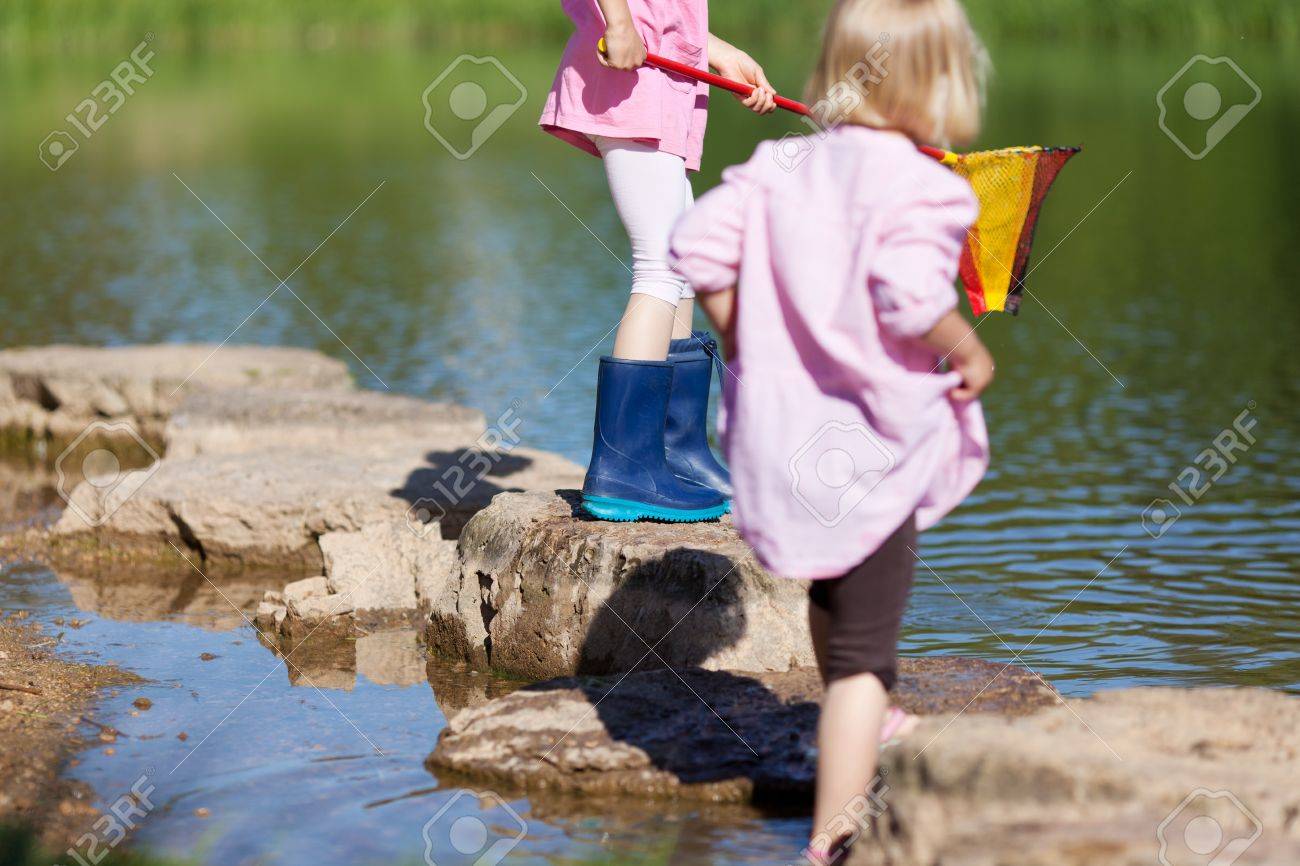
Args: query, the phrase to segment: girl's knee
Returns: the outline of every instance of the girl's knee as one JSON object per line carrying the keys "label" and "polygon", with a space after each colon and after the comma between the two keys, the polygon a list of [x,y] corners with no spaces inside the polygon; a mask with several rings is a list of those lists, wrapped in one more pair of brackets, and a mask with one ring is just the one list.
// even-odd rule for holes
{"label": "girl's knee", "polygon": [[690,289],[689,285],[667,266],[667,262],[653,262],[639,261],[634,263],[631,293],[651,295],[676,307]]}
{"label": "girl's knee", "polygon": [[681,286],[665,281],[640,281],[634,280],[631,292],[632,296],[641,295],[651,297],[662,301],[676,308],[681,298]]}

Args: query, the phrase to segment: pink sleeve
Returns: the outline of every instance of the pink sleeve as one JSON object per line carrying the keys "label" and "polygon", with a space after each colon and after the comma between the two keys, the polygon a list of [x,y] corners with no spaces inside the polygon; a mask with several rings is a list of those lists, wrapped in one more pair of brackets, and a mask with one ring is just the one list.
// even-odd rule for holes
{"label": "pink sleeve", "polygon": [[899,337],[910,338],[926,334],[958,303],[955,283],[959,260],[968,230],[978,214],[978,202],[966,181],[950,176],[953,183],[931,184],[914,198],[900,204],[884,223],[879,249],[871,264],[868,284],[881,328]]}
{"label": "pink sleeve", "polygon": [[766,150],[764,142],[747,163],[730,167],[722,172],[722,183],[704,195],[677,222],[670,240],[670,261],[674,269],[689,282],[696,292],[707,292],[724,290],[736,286],[743,244],[745,204],[754,186],[756,173],[754,164]]}

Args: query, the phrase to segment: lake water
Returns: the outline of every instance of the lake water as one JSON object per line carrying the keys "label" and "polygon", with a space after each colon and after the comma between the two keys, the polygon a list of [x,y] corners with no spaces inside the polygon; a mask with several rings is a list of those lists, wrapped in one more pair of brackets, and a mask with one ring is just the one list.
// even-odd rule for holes
{"label": "lake water", "polygon": [[[1086,150],[1064,171],[1041,220],[1030,290],[1020,317],[990,317],[979,330],[998,358],[998,380],[985,402],[994,448],[993,469],[974,497],[925,538],[904,650],[1021,660],[1070,694],[1130,685],[1260,685],[1300,692],[1300,393],[1294,359],[1300,326],[1293,290],[1300,172],[1291,158],[1300,129],[1300,63],[1242,43],[1150,51],[1000,46],[984,144],[1081,144]],[[527,92],[523,105],[468,161],[453,159],[424,127],[421,94],[455,54],[170,56],[159,46],[150,77],[87,141],[64,118],[123,57],[0,64],[0,345],[182,341],[287,344],[316,348],[349,362],[362,386],[475,405],[493,418],[518,397],[524,443],[586,459],[596,363],[625,304],[627,250],[597,163],[532,128],[555,61],[546,50],[501,55]],[[453,798],[420,766],[442,723],[438,693],[464,686],[432,669],[433,684],[346,671],[329,691],[296,687],[238,618],[187,617],[129,600],[105,607],[45,570],[8,567],[0,584],[0,607],[26,606],[42,617],[90,615],[87,627],[67,633],[73,649],[113,659],[152,679],[153,713],[130,718],[129,693],[107,702],[104,717],[152,738],[89,752],[76,772],[110,799],[152,764],[167,805],[140,830],[144,843],[214,862],[322,863],[420,862],[420,825]],[[672,809],[665,822],[517,800],[530,832],[513,854],[544,863],[594,856],[624,843],[667,862],[780,862],[794,855],[804,822],[732,810]],[[1194,53],[1230,54],[1260,93],[1260,100],[1203,160],[1190,159],[1158,125],[1157,94]],[[756,119],[719,97],[697,194],[760,140],[795,128],[788,118]],[[55,172],[43,166],[37,148],[53,130],[73,131],[79,147]],[[769,59],[772,80],[794,93],[808,57]],[[211,741],[173,773],[166,772],[195,745],[174,740],[177,727],[199,738],[230,713]],[[1230,103],[1254,92],[1243,80],[1214,78]],[[1198,127],[1184,116],[1170,127],[1185,139]]]}

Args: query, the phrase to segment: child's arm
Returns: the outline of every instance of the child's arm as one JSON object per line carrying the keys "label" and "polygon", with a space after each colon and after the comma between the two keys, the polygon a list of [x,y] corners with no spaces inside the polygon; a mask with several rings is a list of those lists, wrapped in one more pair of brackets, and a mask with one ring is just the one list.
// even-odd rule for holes
{"label": "child's arm", "polygon": [[963,383],[949,393],[952,398],[964,402],[976,399],[992,382],[994,375],[994,362],[991,355],[968,322],[955,311],[949,311],[930,331],[918,338],[924,345],[938,352],[949,362],[951,369],[961,374]]}
{"label": "child's arm", "polygon": [[605,67],[623,70],[631,70],[639,67],[644,63],[647,53],[644,43],[634,26],[633,20],[627,0],[597,0],[606,22],[605,38],[606,52],[598,55],[599,62]]}
{"label": "child's arm", "polygon": [[710,33],[708,37],[708,64],[724,77],[751,85],[754,89],[750,96],[740,99],[743,105],[758,114],[768,114],[776,109],[775,99],[776,91],[768,81],[762,68],[750,55],[718,37]]}
{"label": "child's arm", "polygon": [[957,299],[955,283],[962,250],[978,211],[978,203],[970,186],[952,174],[939,173],[927,184],[918,184],[915,193],[902,197],[887,215],[868,281],[880,329],[899,339],[918,341],[941,356],[963,379],[949,394],[952,399],[965,402],[975,399],[993,381],[993,359],[968,322],[955,309]]}
{"label": "child's arm", "polygon": [[718,334],[722,345],[723,358],[728,361],[734,359],[735,309],[736,289],[734,287],[724,290],[697,294],[697,301]]}

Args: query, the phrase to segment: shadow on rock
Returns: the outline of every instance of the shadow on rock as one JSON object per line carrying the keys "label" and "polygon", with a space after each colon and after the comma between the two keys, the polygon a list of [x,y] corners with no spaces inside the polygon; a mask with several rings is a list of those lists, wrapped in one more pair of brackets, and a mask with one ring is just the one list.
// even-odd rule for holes
{"label": "shadow on rock", "polygon": [[[746,635],[748,623],[739,573],[725,557],[707,551],[682,548],[657,561],[633,569],[595,614],[579,654],[578,673],[600,674],[534,685],[531,690],[578,689],[592,707],[606,738],[619,754],[643,753],[659,783],[708,791],[717,799],[788,805],[791,798],[805,799],[811,791],[810,755],[820,684],[812,672],[784,676],[775,690],[756,675],[722,670],[704,670]],[[581,754],[586,746],[580,732],[570,755],[562,742],[551,758],[562,765],[571,758],[581,764],[592,756]]]}
{"label": "shadow on rock", "polygon": [[495,495],[502,492],[524,490],[525,486],[514,486],[500,481],[530,469],[535,462],[532,457],[513,453],[483,451],[477,448],[465,448],[449,451],[434,451],[425,455],[426,465],[413,470],[402,485],[390,492],[411,504],[408,520],[426,524],[437,520],[443,539],[457,539],[464,526],[473,515],[487,506]]}
{"label": "shadow on rock", "polygon": [[544,492],[502,494],[469,521],[459,539],[460,580],[434,602],[427,635],[434,652],[475,666],[534,681],[578,674],[618,674],[652,665],[747,671],[782,671],[813,662],[804,616],[808,598],[801,582],[779,580],[764,571],[727,521],[684,524],[599,522],[577,513],[581,494],[566,485]]}
{"label": "shadow on rock", "polygon": [[670,550],[661,558],[632,567],[594,613],[583,638],[576,666],[577,674],[609,674],[660,668],[686,669],[706,666],[717,667],[716,659],[745,636],[749,621],[741,596],[740,576],[727,557],[709,551],[683,547]]}
{"label": "shadow on rock", "polygon": [[[493,698],[485,693],[449,717],[427,766],[443,781],[459,775],[515,789],[576,793],[592,797],[679,798],[683,800],[759,804],[769,812],[807,804],[814,783],[813,749],[821,685],[807,642],[805,587],[763,572],[726,523],[682,526],[596,522],[577,514],[578,494],[565,489],[556,494],[505,494],[470,523],[460,541],[462,576],[453,608],[433,618],[429,644],[470,665],[536,680],[562,675]],[[1060,699],[1036,674],[1016,667],[974,659],[903,660],[894,701],[913,712],[1027,713]],[[455,646],[438,631],[447,622],[472,625]]]}

